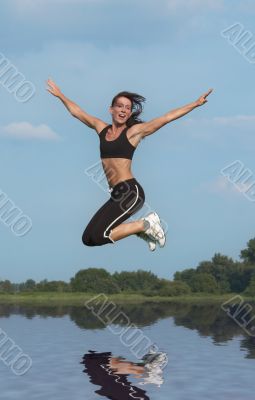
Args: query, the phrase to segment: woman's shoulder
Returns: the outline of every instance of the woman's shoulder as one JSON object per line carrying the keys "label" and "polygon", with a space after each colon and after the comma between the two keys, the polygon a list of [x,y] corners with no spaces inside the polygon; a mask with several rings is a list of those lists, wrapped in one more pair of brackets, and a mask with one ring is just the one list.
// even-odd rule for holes
{"label": "woman's shoulder", "polygon": [[137,147],[141,140],[142,139],[143,139],[141,132],[141,129],[139,129],[139,125],[142,123],[139,123],[141,122],[133,124],[130,128],[129,126],[127,133],[127,137],[133,146]]}
{"label": "woman's shoulder", "polygon": [[99,136],[103,133],[103,131],[107,130],[111,125],[106,123],[102,121],[102,122],[98,127],[97,132]]}

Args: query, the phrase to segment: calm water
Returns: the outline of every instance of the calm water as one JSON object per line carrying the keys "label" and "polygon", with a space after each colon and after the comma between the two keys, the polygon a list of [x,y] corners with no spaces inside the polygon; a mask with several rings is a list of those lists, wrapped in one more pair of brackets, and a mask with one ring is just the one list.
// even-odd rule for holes
{"label": "calm water", "polygon": [[[32,367],[23,375],[15,375],[10,367],[0,360],[1,388],[1,398],[7,400],[44,400],[48,399],[75,400],[115,399],[188,400],[212,399],[216,400],[255,400],[255,338],[248,334],[217,305],[144,304],[146,305],[126,305],[121,307],[124,316],[128,316],[132,326],[124,318],[111,325],[105,326],[87,308],[59,306],[20,306],[0,305],[0,329],[26,354],[32,358]],[[145,374],[134,372],[140,362],[134,353],[118,332],[123,332],[126,325],[130,327],[129,333],[138,333],[155,343],[162,352],[167,353],[168,363],[163,369],[161,376],[162,380],[158,385],[154,383],[146,383]],[[118,362],[124,370],[109,368],[109,360]]]}

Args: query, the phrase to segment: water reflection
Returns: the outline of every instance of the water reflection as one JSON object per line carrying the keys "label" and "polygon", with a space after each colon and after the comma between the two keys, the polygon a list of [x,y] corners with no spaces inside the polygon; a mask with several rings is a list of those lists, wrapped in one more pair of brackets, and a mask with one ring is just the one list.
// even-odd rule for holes
{"label": "water reflection", "polygon": [[85,367],[84,372],[88,374],[92,384],[102,386],[94,392],[109,399],[116,400],[123,399],[121,400],[131,399],[150,400],[145,391],[132,384],[128,379],[128,375],[132,375],[136,378],[140,378],[144,372],[144,366],[137,363],[126,361],[120,357],[113,357],[111,352],[98,353],[91,350],[89,353],[84,355],[82,363]]}
{"label": "water reflection", "polygon": [[[166,365],[168,360],[166,353],[158,352],[152,347],[142,358],[139,363],[126,360],[120,356],[113,356],[111,352],[99,352],[91,351],[83,356],[83,361],[81,362],[85,367],[84,372],[88,374],[90,382],[102,387],[94,392],[96,393],[113,400],[125,399],[134,399],[149,400],[149,398],[145,391],[136,386],[137,384],[144,385],[149,383],[157,385],[159,387],[163,382],[163,369]],[[134,378],[139,381],[134,385],[128,379],[129,376]]]}
{"label": "water reflection", "polygon": [[[131,322],[138,327],[142,327],[151,325],[162,319],[173,317],[174,321],[177,326],[183,326],[189,329],[197,331],[202,337],[211,337],[213,341],[216,345],[224,344],[241,335],[243,337],[240,343],[241,350],[246,350],[245,358],[255,358],[255,338],[249,335],[225,312],[221,308],[221,303],[205,304],[158,303],[145,303],[138,306],[135,304],[125,304],[119,305],[119,310],[126,314]],[[13,314],[23,315],[30,319],[38,315],[43,318],[52,317],[60,317],[68,315],[73,322],[79,327],[83,329],[104,329],[105,325],[85,307],[80,307],[60,305],[56,306],[32,305],[6,305],[0,304],[0,317],[8,317]],[[123,321],[115,321],[120,325],[124,325]]]}

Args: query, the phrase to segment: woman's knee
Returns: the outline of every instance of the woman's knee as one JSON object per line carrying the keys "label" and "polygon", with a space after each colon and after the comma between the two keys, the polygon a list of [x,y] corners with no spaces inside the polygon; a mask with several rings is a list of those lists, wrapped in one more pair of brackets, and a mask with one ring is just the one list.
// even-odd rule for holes
{"label": "woman's knee", "polygon": [[102,234],[94,232],[90,232],[90,233],[85,230],[82,236],[82,241],[84,245],[89,246],[98,246],[106,244],[113,241],[110,241],[106,238],[104,236],[102,232]]}
{"label": "woman's knee", "polygon": [[83,233],[82,237],[82,241],[84,245],[89,246],[94,246],[93,242],[92,242],[91,238],[88,234],[84,233]]}
{"label": "woman's knee", "polygon": [[89,246],[94,246],[94,241],[92,239],[92,233],[91,229],[87,226],[83,233],[82,237],[82,241],[84,245]]}

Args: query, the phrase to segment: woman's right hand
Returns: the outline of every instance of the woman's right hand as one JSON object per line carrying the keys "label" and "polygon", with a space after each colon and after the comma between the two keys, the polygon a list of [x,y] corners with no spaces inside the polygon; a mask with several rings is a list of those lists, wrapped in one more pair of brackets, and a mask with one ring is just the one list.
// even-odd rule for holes
{"label": "woman's right hand", "polygon": [[58,86],[50,79],[47,80],[48,87],[45,89],[47,90],[52,94],[57,97],[60,97],[61,93],[61,92]]}

